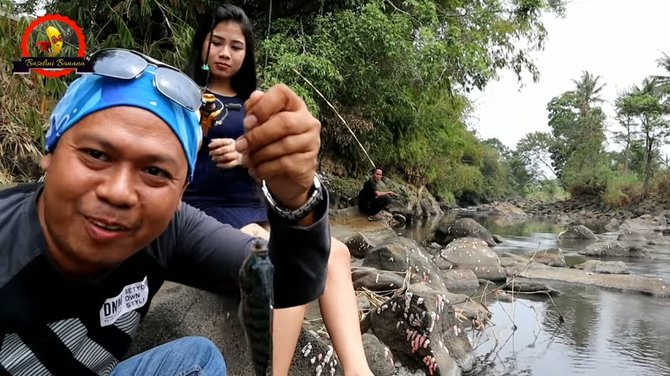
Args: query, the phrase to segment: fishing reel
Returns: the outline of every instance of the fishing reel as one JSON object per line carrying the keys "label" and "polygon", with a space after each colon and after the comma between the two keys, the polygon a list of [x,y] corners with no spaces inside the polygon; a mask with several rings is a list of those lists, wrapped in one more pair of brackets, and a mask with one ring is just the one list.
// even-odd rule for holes
{"label": "fishing reel", "polygon": [[[203,136],[207,136],[210,129],[214,126],[220,126],[227,116],[229,110],[237,111],[241,110],[242,105],[238,103],[223,104],[214,94],[203,92],[200,110],[200,124],[202,128]],[[217,119],[223,112],[223,116]]]}

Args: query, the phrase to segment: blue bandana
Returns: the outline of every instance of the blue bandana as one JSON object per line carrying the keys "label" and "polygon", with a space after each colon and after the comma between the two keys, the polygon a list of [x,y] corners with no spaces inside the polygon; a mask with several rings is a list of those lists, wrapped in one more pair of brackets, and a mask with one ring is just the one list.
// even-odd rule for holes
{"label": "blue bandana", "polygon": [[202,133],[196,113],[187,110],[171,100],[156,89],[154,85],[155,67],[149,66],[138,78],[127,80],[103,77],[95,74],[85,75],[72,82],[63,97],[56,106],[51,115],[49,128],[46,135],[46,152],[52,152],[61,136],[71,127],[88,115],[98,111],[117,106],[131,106],[141,108],[151,112],[163,120],[179,139],[187,160],[189,168],[189,181],[193,178],[194,168],[196,161],[198,148],[202,140]]}

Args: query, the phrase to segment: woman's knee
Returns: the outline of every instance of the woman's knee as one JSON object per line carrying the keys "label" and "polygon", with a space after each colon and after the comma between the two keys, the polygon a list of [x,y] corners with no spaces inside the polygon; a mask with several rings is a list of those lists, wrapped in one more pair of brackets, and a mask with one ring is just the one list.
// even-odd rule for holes
{"label": "woman's knee", "polygon": [[351,263],[350,253],[348,247],[343,243],[335,238],[331,238],[331,249],[329,258],[328,263],[328,269],[329,273],[334,270],[345,270],[350,273],[350,261]]}

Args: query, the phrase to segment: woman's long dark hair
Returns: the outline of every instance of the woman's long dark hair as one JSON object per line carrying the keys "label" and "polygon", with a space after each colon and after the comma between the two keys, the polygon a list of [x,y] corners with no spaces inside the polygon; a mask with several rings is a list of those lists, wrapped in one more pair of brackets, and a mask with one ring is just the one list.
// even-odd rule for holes
{"label": "woman's long dark hair", "polygon": [[205,63],[202,59],[204,42],[208,35],[220,22],[229,21],[239,24],[242,30],[245,40],[246,51],[244,60],[240,69],[231,79],[231,86],[238,96],[245,100],[249,98],[250,95],[257,87],[256,65],[255,58],[255,44],[253,34],[252,26],[245,12],[240,8],[231,4],[226,4],[219,7],[213,12],[207,12],[199,16],[195,33],[192,41],[189,58],[185,72],[201,87],[208,85],[209,71],[202,68]]}

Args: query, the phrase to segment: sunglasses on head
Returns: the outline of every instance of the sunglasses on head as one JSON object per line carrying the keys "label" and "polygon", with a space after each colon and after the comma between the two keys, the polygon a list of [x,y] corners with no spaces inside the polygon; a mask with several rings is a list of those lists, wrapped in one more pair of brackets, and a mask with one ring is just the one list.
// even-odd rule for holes
{"label": "sunglasses on head", "polygon": [[118,79],[130,80],[138,77],[150,66],[155,66],[154,84],[158,91],[174,102],[190,111],[198,111],[201,105],[202,95],[199,86],[189,77],[178,69],[136,51],[117,48],[111,48],[98,51],[89,57],[92,67],[93,74]]}

